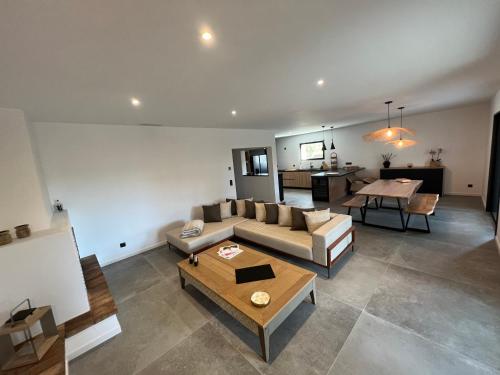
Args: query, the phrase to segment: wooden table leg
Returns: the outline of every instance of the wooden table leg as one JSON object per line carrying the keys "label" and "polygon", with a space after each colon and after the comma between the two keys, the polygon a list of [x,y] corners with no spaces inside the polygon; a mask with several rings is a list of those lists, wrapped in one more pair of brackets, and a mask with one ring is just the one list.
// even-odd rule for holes
{"label": "wooden table leg", "polygon": [[179,275],[181,287],[183,289],[185,289],[185,279],[182,275],[180,269],[179,270]]}
{"label": "wooden table leg", "polygon": [[259,336],[262,353],[262,356],[265,362],[269,362],[269,332],[267,328],[259,327]]}

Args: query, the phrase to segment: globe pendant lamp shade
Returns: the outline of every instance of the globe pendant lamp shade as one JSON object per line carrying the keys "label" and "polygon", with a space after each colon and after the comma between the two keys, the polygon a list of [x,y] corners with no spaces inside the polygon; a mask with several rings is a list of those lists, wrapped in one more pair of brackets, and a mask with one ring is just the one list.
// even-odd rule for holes
{"label": "globe pendant lamp shade", "polygon": [[[402,132],[401,130],[399,132],[399,139],[389,141],[385,144],[391,144],[400,149],[403,148],[410,147],[416,144],[416,140],[407,139],[403,139]],[[401,127],[397,129],[399,129],[409,130],[402,127],[403,119],[402,110],[403,112],[404,107],[399,107],[398,109],[400,110],[401,116]],[[415,135],[414,132],[410,135]]]}
{"label": "globe pendant lamp shade", "polygon": [[330,149],[333,150],[335,150],[335,146],[333,140],[333,126],[331,126],[331,132],[332,136],[331,145]]}
{"label": "globe pendant lamp shade", "polygon": [[324,130],[325,126],[324,125],[322,126],[323,130],[323,138],[322,147],[322,151],[326,151],[327,149],[325,143]]}

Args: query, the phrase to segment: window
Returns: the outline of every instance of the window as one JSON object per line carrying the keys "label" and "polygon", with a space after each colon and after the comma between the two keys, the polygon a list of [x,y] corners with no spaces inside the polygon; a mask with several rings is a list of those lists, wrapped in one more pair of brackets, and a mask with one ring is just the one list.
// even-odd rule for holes
{"label": "window", "polygon": [[305,143],[300,144],[300,149],[301,159],[302,161],[309,160],[319,160],[324,159],[323,142],[324,141],[319,141],[315,142],[311,142]]}

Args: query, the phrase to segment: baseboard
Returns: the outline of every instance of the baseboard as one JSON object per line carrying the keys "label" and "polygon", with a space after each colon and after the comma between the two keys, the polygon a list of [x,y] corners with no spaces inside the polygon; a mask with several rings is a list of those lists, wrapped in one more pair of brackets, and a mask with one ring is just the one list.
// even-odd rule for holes
{"label": "baseboard", "polygon": [[70,361],[122,332],[121,331],[121,327],[116,315],[113,315],[66,339],[65,342],[66,357],[67,361]]}
{"label": "baseboard", "polygon": [[482,194],[480,193],[473,193],[455,192],[445,192],[444,195],[459,196],[479,197],[482,197]]}
{"label": "baseboard", "polygon": [[500,255],[500,240],[498,235],[496,236],[495,237],[495,241],[497,248],[497,249]]}
{"label": "baseboard", "polygon": [[99,258],[99,264],[103,267],[122,260],[139,254],[153,249],[161,246],[166,245],[167,242],[168,241],[164,240],[159,242],[140,249],[125,253],[120,253],[120,255],[113,257],[104,258],[104,259]]}

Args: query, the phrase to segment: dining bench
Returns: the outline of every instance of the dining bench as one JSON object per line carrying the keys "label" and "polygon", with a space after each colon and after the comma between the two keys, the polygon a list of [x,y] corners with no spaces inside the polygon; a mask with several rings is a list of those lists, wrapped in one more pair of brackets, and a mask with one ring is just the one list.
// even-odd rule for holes
{"label": "dining bench", "polygon": [[[361,220],[355,220],[353,219],[354,222],[364,222],[365,213],[367,208],[367,204],[365,196],[357,195],[351,199],[347,201],[342,204],[343,207],[347,207],[348,209],[347,215],[351,215],[351,212],[352,208],[359,208],[360,210],[361,216]],[[374,201],[375,203],[376,208],[378,208],[379,207],[378,202],[376,197],[370,197],[368,201],[368,205],[369,204]]]}
{"label": "dining bench", "polygon": [[[417,193],[414,197],[409,203],[405,210],[407,214],[407,218],[405,228],[406,230],[410,229],[411,230],[422,231],[426,233],[430,233],[430,229],[428,217],[429,216],[434,214],[437,203],[439,199],[439,194],[419,194]],[[427,230],[423,229],[415,228],[409,228],[408,226],[410,219],[411,215],[419,215],[424,216],[426,222]]]}

